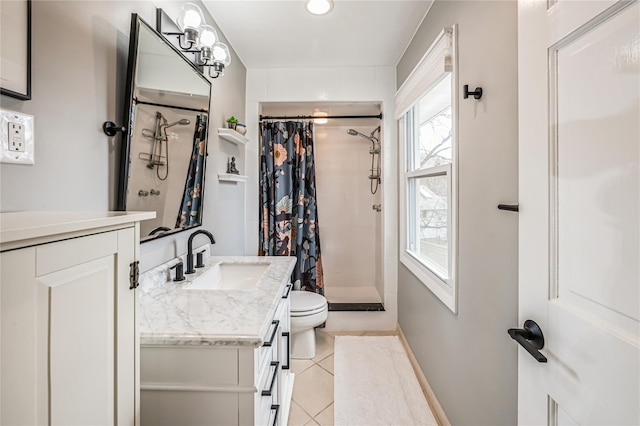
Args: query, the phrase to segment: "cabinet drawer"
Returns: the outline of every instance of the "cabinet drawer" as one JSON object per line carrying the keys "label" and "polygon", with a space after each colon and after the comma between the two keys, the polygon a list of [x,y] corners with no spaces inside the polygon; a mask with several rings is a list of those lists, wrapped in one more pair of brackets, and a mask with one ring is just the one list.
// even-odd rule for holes
{"label": "cabinet drawer", "polygon": [[38,276],[47,274],[110,255],[118,252],[118,235],[115,231],[106,233],[96,234],[81,238],[76,238],[38,246],[36,260],[36,275]]}

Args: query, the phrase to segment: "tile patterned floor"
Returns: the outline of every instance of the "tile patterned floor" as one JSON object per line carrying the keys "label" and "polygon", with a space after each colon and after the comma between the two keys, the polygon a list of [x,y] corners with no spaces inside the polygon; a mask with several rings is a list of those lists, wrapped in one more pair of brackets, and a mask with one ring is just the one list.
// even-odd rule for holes
{"label": "tile patterned floor", "polygon": [[291,368],[295,375],[292,404],[288,422],[289,426],[317,426],[332,426],[334,422],[333,404],[334,400],[334,368],[334,340],[336,335],[353,335],[357,336],[368,335],[397,335],[396,331],[386,332],[367,332],[363,331],[345,332],[333,332],[316,329],[316,356],[310,360],[291,360]]}

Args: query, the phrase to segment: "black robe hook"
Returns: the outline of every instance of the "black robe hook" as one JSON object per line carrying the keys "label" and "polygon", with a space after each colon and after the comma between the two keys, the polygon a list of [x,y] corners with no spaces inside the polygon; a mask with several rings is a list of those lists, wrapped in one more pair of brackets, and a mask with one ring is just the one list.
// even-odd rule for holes
{"label": "black robe hook", "polygon": [[481,98],[483,93],[483,89],[480,87],[476,87],[475,91],[470,92],[469,89],[468,91],[469,87],[468,85],[464,85],[463,90],[463,95],[464,99],[468,99],[469,95],[473,95],[476,100],[480,99]]}

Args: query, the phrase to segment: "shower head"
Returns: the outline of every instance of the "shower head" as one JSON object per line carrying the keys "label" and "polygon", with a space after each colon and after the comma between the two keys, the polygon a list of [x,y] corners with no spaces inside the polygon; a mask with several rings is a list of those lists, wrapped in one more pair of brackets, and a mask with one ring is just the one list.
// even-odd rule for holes
{"label": "shower head", "polygon": [[347,133],[350,135],[355,136],[360,136],[366,139],[370,140],[372,139],[368,136],[353,129],[348,129]]}
{"label": "shower head", "polygon": [[380,131],[380,126],[379,126],[375,129],[374,129],[370,136],[368,136],[353,129],[348,129],[347,132],[349,135],[356,136],[360,136],[374,143],[378,141],[378,140],[379,139],[374,136],[375,132]]}
{"label": "shower head", "polygon": [[167,124],[166,120],[165,119],[165,123],[162,124],[162,126],[168,128],[177,125],[188,125],[190,124],[190,120],[186,119],[182,119],[180,120],[170,124]]}

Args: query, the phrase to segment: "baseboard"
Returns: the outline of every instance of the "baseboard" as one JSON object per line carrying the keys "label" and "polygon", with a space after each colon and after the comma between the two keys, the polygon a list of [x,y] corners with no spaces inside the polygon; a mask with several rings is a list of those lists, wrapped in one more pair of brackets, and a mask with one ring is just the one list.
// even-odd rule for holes
{"label": "baseboard", "polygon": [[428,382],[427,379],[417,361],[406,339],[406,338],[399,325],[398,325],[397,329],[399,337],[408,355],[409,359],[417,377],[424,394],[435,418],[440,426],[451,426],[451,424],[431,387]]}

